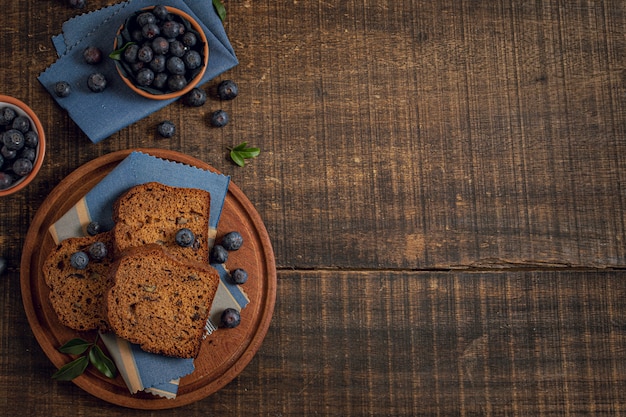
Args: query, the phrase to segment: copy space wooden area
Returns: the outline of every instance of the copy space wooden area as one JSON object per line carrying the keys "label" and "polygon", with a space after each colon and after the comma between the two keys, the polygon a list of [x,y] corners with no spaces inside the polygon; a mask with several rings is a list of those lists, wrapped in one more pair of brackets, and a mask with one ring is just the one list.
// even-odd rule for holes
{"label": "copy space wooden area", "polygon": [[[228,13],[225,26],[240,64],[204,87],[210,92],[220,80],[230,78],[239,84],[240,96],[227,103],[212,99],[197,110],[173,103],[94,146],[37,82],[37,75],[57,59],[50,37],[59,33],[63,22],[77,13],[60,0],[8,2],[2,12],[0,92],[26,102],[36,111],[48,134],[48,155],[38,179],[20,194],[0,200],[0,254],[9,260],[9,271],[0,277],[0,410],[7,415],[183,415],[509,415],[530,416],[626,415],[626,3],[620,0],[526,1],[448,0],[350,1],[224,1]],[[53,187],[78,167],[108,152],[137,147],[154,147],[184,152],[231,176],[259,212],[271,237],[278,273],[277,300],[271,325],[261,348],[237,378],[215,394],[183,408],[149,413],[112,406],[75,386],[50,380],[55,369],[35,340],[22,306],[19,264],[25,234],[37,210]],[[262,149],[261,155],[241,169],[228,161],[226,148],[245,141]],[[206,117],[219,107],[229,112],[232,121],[222,129],[211,128]],[[178,131],[173,139],[156,139],[155,126],[164,119],[175,121]],[[111,3],[104,0],[88,0],[88,11]]]}

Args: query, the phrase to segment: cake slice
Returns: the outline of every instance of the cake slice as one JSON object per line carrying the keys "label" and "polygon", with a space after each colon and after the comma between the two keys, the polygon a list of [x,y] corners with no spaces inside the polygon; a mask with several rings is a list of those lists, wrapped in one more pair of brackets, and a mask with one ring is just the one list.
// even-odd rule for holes
{"label": "cake slice", "polygon": [[[50,290],[49,299],[52,307],[62,324],[75,330],[81,331],[94,330],[107,330],[108,326],[106,321],[105,296],[111,284],[108,277],[109,269],[112,262],[112,244],[110,231],[93,236],[69,238],[64,240],[52,250],[46,259],[43,266],[43,277]],[[82,251],[88,253],[91,245],[96,242],[104,242],[108,254],[101,260],[90,259],[85,269],[78,269],[72,266],[70,259],[75,252]]]}
{"label": "cake slice", "polygon": [[106,303],[108,323],[117,336],[139,345],[143,351],[181,358],[195,358],[199,352],[212,302],[219,284],[219,273],[207,264],[182,260],[172,255],[160,245],[149,244],[130,249],[114,262],[111,268],[110,276],[113,284],[108,293]]}
{"label": "cake slice", "polygon": [[[208,263],[209,255],[209,237],[210,193],[204,190],[192,188],[172,187],[156,182],[150,182],[133,187],[123,194],[115,202],[113,208],[115,254],[120,254],[130,248],[152,243],[163,245],[172,254],[183,259],[193,260]],[[176,233],[182,228],[187,228],[191,230],[196,238],[194,244],[188,247],[179,246],[176,242]]]}

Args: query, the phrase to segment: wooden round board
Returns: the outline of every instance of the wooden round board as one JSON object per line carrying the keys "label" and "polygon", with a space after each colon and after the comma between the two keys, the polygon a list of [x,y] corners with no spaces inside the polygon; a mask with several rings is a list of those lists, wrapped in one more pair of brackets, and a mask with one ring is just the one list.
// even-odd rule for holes
{"label": "wooden round board", "polygon": [[[231,181],[218,228],[217,238],[232,230],[238,230],[244,237],[244,246],[229,256],[227,267],[232,264],[247,270],[250,278],[242,287],[251,301],[241,312],[242,323],[234,329],[219,329],[203,341],[200,353],[194,362],[195,372],[181,379],[177,397],[173,399],[167,399],[143,392],[131,395],[120,375],[110,380],[89,367],[85,373],[72,381],[77,385],[102,400],[126,407],[140,409],[162,409],[178,407],[192,403],[208,396],[232,381],[252,359],[260,347],[269,327],[276,297],[276,273],[274,255],[266,229],[260,217],[251,203],[239,188]],[[48,300],[49,291],[42,276],[42,266],[48,253],[56,245],[47,229],[126,157],[134,150],[126,150],[108,154],[91,161],[80,167],[59,183],[45,200],[35,216],[26,237],[21,262],[21,291],[26,314],[35,337],[45,353],[57,368],[69,362],[70,356],[58,352],[58,347],[74,337],[93,338],[94,334],[80,334],[60,324]],[[182,163],[217,172],[214,168],[195,158],[173,151],[157,149],[136,149],[153,156]]]}

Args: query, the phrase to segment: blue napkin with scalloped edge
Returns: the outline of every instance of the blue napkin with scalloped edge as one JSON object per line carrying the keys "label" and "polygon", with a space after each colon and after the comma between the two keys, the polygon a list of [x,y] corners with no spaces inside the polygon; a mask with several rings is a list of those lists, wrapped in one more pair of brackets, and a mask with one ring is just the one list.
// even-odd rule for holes
{"label": "blue napkin with scalloped edge", "polygon": [[[209,191],[211,195],[211,203],[209,219],[209,240],[211,247],[217,233],[217,228],[230,181],[230,177],[176,162],[161,159],[147,153],[135,151],[131,153],[110,172],[70,209],[49,227],[49,232],[56,244],[69,237],[86,236],[86,226],[92,221],[97,221],[105,231],[113,228],[112,209],[114,200],[130,187],[151,181],[155,181],[172,186],[199,188]],[[101,336],[130,392],[145,391],[158,396],[171,399],[176,397],[180,378],[194,371],[193,359],[172,358],[145,352],[138,346],[107,332]],[[228,272],[223,265],[213,264],[220,276],[220,285],[211,307],[209,319],[205,327],[208,335],[216,330],[220,314],[226,308],[230,307],[241,310],[249,303],[249,299],[239,286],[231,283]]]}
{"label": "blue napkin with scalloped edge", "polygon": [[[118,29],[130,15],[139,9],[154,5],[154,0],[130,0],[74,17],[63,24],[63,32],[53,37],[52,42],[60,58],[39,75],[38,79],[42,85],[68,114],[93,143],[97,143],[129,125],[166,106],[176,100],[153,100],[140,96],[129,89],[119,77],[114,62],[107,56],[113,49],[113,40]],[[219,17],[215,11],[211,1],[177,0],[164,0],[160,3],[183,10],[196,19],[203,28],[209,44],[209,60],[207,68],[199,86],[237,65],[238,61]],[[91,92],[86,85],[89,74],[96,71],[103,73],[108,81],[107,88],[101,93]],[[90,65],[84,62],[82,51],[88,46],[96,46],[102,50],[104,57],[103,62],[97,65]],[[54,84],[62,80],[69,82],[73,91],[68,97],[60,98],[54,94]]]}

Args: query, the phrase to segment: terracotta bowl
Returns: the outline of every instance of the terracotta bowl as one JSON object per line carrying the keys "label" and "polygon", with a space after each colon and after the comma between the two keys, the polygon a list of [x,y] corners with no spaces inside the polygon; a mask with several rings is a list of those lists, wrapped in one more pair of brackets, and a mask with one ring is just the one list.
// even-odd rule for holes
{"label": "terracotta bowl", "polygon": [[[43,163],[46,146],[46,140],[43,127],[39,119],[32,109],[20,100],[8,96],[0,95],[0,109],[7,107],[11,108],[16,112],[18,116],[25,116],[29,119],[31,128],[38,134],[38,144],[36,148],[35,158],[32,162],[33,166],[32,170],[26,175],[15,180],[8,188],[0,189],[0,197],[8,196],[21,190],[31,183],[38,173]],[[5,160],[2,169],[4,172],[4,167],[11,161],[4,158]]]}
{"label": "terracotta bowl", "polygon": [[[168,12],[179,17],[181,19],[186,21],[198,36],[198,43],[199,47],[196,47],[202,56],[202,65],[195,73],[192,79],[188,81],[185,87],[176,91],[160,92],[153,88],[137,86],[132,78],[128,74],[128,68],[125,69],[120,59],[115,61],[118,73],[124,82],[131,90],[144,97],[157,100],[166,100],[183,96],[195,87],[201,80],[206,70],[208,64],[209,52],[208,42],[205,34],[202,28],[195,19],[183,11],[172,7],[166,6]],[[115,38],[113,47],[114,51],[124,46],[119,42],[123,42],[122,36],[125,26],[125,24],[119,28]],[[141,9],[141,11],[151,11],[154,6]]]}

